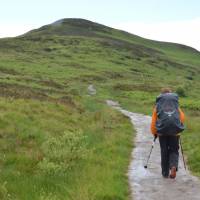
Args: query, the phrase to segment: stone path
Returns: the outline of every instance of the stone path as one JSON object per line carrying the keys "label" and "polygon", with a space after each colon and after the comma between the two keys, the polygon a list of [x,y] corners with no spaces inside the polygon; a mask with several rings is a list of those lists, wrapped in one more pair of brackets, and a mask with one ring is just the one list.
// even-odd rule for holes
{"label": "stone path", "polygon": [[159,143],[157,140],[152,152],[149,164],[147,169],[144,168],[144,165],[148,156],[152,144],[153,138],[150,132],[150,127],[151,117],[140,114],[134,113],[124,110],[115,102],[108,100],[107,104],[113,107],[121,112],[125,115],[129,117],[136,131],[136,138],[134,139],[135,147],[132,153],[132,160],[129,167],[129,173],[128,171],[130,185],[132,193],[133,200],[200,200],[200,180],[190,174],[190,172],[185,170],[183,164],[181,152],[180,153],[179,169],[176,179],[166,179],[161,176],[160,161],[160,150]]}

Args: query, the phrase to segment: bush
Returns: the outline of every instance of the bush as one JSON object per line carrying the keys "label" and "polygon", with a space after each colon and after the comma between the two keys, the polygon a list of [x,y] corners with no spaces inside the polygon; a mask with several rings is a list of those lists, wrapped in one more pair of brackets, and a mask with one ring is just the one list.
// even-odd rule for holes
{"label": "bush", "polygon": [[193,76],[188,75],[187,77],[186,75],[186,79],[191,80],[193,80]]}
{"label": "bush", "polygon": [[191,100],[193,99],[180,99],[180,103],[181,107],[195,111],[200,111],[200,100],[195,99]]}
{"label": "bush", "polygon": [[181,97],[186,97],[186,95],[185,91],[182,87],[178,87],[176,90],[176,93]]}
{"label": "bush", "polygon": [[54,137],[49,138],[42,146],[42,151],[43,149],[44,156],[43,160],[38,163],[38,165],[39,169],[48,174],[51,175],[59,173],[65,173],[67,170],[75,165],[77,161],[83,158],[84,158],[88,151],[86,147],[86,138],[83,134],[83,133],[79,131],[75,132],[70,132],[66,131],[62,136]]}
{"label": "bush", "polygon": [[58,200],[58,197],[57,197],[51,193],[48,194],[43,191],[42,192],[40,195],[39,200]]}
{"label": "bush", "polygon": [[0,199],[2,200],[6,200],[10,199],[10,196],[6,187],[6,184],[8,183],[4,182],[3,185],[0,186]]}

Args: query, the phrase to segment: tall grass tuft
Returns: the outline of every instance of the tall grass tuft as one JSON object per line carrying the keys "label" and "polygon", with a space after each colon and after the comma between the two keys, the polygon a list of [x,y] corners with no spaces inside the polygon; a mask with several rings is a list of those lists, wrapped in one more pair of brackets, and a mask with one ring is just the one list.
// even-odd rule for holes
{"label": "tall grass tuft", "polygon": [[39,169],[46,173],[46,174],[51,175],[66,173],[68,169],[74,166],[78,160],[82,159],[86,156],[88,151],[86,147],[86,138],[81,131],[69,132],[71,131],[65,131],[63,135],[61,136],[53,137],[49,137],[46,142],[42,145],[42,150],[44,155],[43,160],[38,163],[38,165]]}

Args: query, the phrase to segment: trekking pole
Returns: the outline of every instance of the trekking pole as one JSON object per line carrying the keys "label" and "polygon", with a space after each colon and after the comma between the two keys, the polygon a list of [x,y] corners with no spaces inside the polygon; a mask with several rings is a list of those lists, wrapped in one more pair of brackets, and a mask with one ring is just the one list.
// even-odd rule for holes
{"label": "trekking pole", "polygon": [[150,152],[147,159],[146,164],[145,166],[144,164],[144,168],[147,168],[148,163],[150,158],[150,156],[154,147],[156,139],[157,139],[157,136],[155,136],[151,147]]}
{"label": "trekking pole", "polygon": [[181,140],[181,136],[180,138],[180,144],[182,156],[185,170],[186,170],[186,165],[184,156],[182,144]]}

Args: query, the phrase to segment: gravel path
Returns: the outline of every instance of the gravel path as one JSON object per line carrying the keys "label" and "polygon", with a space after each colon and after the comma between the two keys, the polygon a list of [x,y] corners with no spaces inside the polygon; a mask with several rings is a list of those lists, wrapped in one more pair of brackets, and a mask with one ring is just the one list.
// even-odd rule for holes
{"label": "gravel path", "polygon": [[197,178],[191,175],[189,171],[185,171],[182,160],[182,156],[180,152],[179,166],[179,170],[176,179],[168,179],[162,178],[161,174],[160,161],[160,150],[159,143],[157,140],[152,153],[149,164],[148,169],[144,169],[144,165],[152,144],[153,138],[150,132],[150,127],[151,117],[126,111],[119,107],[119,105],[115,102],[108,100],[107,104],[117,109],[130,118],[133,125],[136,130],[135,147],[132,153],[132,160],[129,167],[129,173],[128,171],[130,185],[132,193],[133,200],[200,200],[200,180]]}

